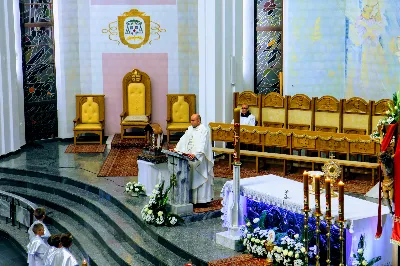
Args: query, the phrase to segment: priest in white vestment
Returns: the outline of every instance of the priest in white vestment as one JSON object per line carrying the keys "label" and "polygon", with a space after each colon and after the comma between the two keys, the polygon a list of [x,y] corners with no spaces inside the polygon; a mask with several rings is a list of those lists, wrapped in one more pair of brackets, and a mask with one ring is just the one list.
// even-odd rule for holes
{"label": "priest in white vestment", "polygon": [[[254,115],[250,113],[249,108],[247,104],[242,104],[241,110],[240,123],[241,125],[245,125],[254,126],[256,125],[256,119]],[[232,125],[234,122],[234,120],[232,120]]]}
{"label": "priest in white vestment", "polygon": [[201,123],[201,117],[197,114],[193,114],[191,117],[191,124],[179,141],[174,151],[180,152],[187,155],[192,161],[189,161],[190,167],[190,184],[192,192],[192,203],[194,204],[211,202],[213,198],[213,180],[214,176],[213,171],[214,162],[209,129]]}

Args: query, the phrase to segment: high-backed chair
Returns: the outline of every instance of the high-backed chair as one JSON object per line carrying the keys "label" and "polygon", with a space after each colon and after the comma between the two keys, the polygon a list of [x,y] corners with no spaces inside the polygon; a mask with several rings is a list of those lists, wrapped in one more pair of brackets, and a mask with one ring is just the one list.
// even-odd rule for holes
{"label": "high-backed chair", "polygon": [[[102,144],[102,140],[104,127],[105,108],[104,107],[104,95],[76,95],[76,117],[73,122],[74,122],[74,144],[77,144],[77,139],[80,134],[89,133],[99,134],[100,139],[99,143]],[[80,143],[90,143],[86,141]]]}
{"label": "high-backed chair", "polygon": [[342,108],[341,101],[337,100],[334,96],[323,96],[320,98],[314,97],[315,107],[314,111],[315,115],[315,131],[330,132],[337,133],[342,126],[341,115]]}
{"label": "high-backed chair", "polygon": [[286,128],[287,123],[286,119],[287,115],[287,105],[286,98],[278,93],[272,92],[261,96],[261,110],[262,124],[259,126],[269,127],[282,128]]}
{"label": "high-backed chair", "polygon": [[342,99],[343,109],[342,119],[343,121],[343,126],[341,130],[342,133],[351,134],[359,134],[363,135],[368,134],[371,130],[370,131],[371,123],[371,106],[368,102],[361,98],[357,97],[353,97],[349,99]]}
{"label": "high-backed chair", "polygon": [[240,108],[242,104],[247,104],[252,115],[254,115],[256,120],[256,125],[260,126],[261,124],[261,95],[258,95],[251,91],[245,91],[241,93],[235,92],[233,96],[234,96],[234,100],[233,109],[240,107],[238,108]]}
{"label": "high-backed chair", "polygon": [[370,134],[371,133],[375,130],[377,130],[377,127],[376,129],[379,120],[384,118],[387,116],[386,113],[389,109],[388,105],[389,103],[393,105],[393,101],[389,99],[382,99],[376,102],[374,101],[371,101],[372,109],[372,121],[371,130]]}
{"label": "high-backed chair", "polygon": [[297,94],[293,96],[287,96],[288,106],[288,129],[309,130],[313,130],[313,120],[314,122],[313,115],[314,103],[312,99],[310,99],[307,95],[301,94]]}
{"label": "high-backed chair", "polygon": [[125,75],[123,79],[122,86],[123,110],[120,116],[121,120],[120,124],[121,126],[121,139],[126,138],[146,138],[146,135],[140,136],[129,136],[125,135],[125,130],[129,128],[140,128],[144,129],[151,121],[151,112],[152,108],[151,101],[151,84],[149,76],[145,73],[137,69],[134,69]]}
{"label": "high-backed chair", "polygon": [[167,141],[169,144],[171,132],[184,132],[191,125],[190,120],[191,116],[196,113],[196,94],[167,94]]}

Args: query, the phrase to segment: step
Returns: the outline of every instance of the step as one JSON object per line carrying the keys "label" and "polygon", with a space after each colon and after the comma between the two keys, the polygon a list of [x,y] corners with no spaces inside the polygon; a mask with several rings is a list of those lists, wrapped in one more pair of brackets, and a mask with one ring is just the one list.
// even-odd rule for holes
{"label": "step", "polygon": [[[35,179],[23,176],[11,175],[7,175],[7,181],[4,177],[0,178],[0,184],[10,184],[22,187],[26,186],[34,188],[36,190],[51,192],[58,195],[76,202],[85,205],[91,210],[102,217],[106,224],[111,226],[119,235],[123,235],[125,240],[126,244],[133,246],[136,250],[148,260],[157,265],[183,265],[187,260],[180,257],[164,247],[150,236],[144,232],[142,228],[132,219],[138,217],[131,217],[109,201],[85,190],[76,187],[71,185],[63,184],[62,186],[52,181],[45,179],[41,180],[41,185],[34,183]],[[112,219],[117,216],[119,219]]]}

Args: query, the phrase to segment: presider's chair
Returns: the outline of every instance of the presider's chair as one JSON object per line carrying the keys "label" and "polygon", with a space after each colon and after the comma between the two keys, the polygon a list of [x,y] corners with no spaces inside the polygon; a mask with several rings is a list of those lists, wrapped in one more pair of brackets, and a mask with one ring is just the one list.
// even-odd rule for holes
{"label": "presider's chair", "polygon": [[171,142],[170,141],[170,134],[173,132],[185,132],[190,125],[191,125],[190,120],[191,116],[196,113],[196,94],[167,94],[167,143]]}
{"label": "presider's chair", "polygon": [[[77,144],[77,139],[81,134],[88,133],[93,133],[99,135],[100,139],[99,143],[102,144],[102,139],[105,122],[104,121],[105,114],[104,107],[104,95],[76,95],[76,117],[73,122],[74,122],[74,144]],[[87,141],[85,142],[78,142],[81,143],[88,143]]]}
{"label": "presider's chair", "polygon": [[126,138],[146,138],[145,133],[141,136],[127,136],[125,130],[131,128],[137,128],[144,129],[151,121],[152,104],[151,101],[151,84],[149,76],[145,73],[137,69],[134,69],[125,75],[123,79],[122,90],[123,110],[120,116],[121,120],[120,124],[121,126],[121,139]]}

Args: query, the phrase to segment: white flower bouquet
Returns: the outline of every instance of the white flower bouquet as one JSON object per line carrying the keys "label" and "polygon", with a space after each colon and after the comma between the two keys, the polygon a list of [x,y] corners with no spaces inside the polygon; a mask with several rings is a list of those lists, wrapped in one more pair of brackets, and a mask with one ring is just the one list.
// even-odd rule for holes
{"label": "white flower bouquet", "polygon": [[145,194],[145,189],[144,185],[139,182],[127,182],[125,186],[125,191],[126,193],[130,193],[133,196],[137,196],[141,194]]}
{"label": "white flower bouquet", "polygon": [[156,185],[155,190],[154,188],[150,197],[149,204],[145,205],[141,212],[142,218],[145,222],[159,226],[165,225],[166,226],[174,226],[184,221],[179,215],[168,212],[167,208],[168,194],[170,190],[170,187],[164,191],[164,181]]}
{"label": "white flower bouquet", "polygon": [[[373,139],[379,139],[381,136],[383,140],[383,138],[385,134],[384,127],[385,129],[385,125],[395,124],[399,119],[400,117],[400,91],[397,91],[399,92],[393,94],[393,106],[390,102],[388,105],[389,110],[386,111],[386,117],[382,119],[379,120],[377,124],[375,129],[371,135],[372,140]],[[380,131],[381,127],[383,129],[382,133],[382,137]]]}
{"label": "white flower bouquet", "polygon": [[273,259],[274,261],[274,265],[292,266],[292,265],[296,266],[300,266],[305,265],[305,259],[307,255],[308,257],[307,251],[304,246],[300,238],[299,234],[295,234],[292,238],[285,236],[281,238],[277,243],[272,252]]}
{"label": "white flower bouquet", "polygon": [[364,257],[365,243],[365,239],[364,235],[361,235],[360,238],[358,245],[357,253],[353,253],[352,256],[353,258],[352,265],[358,265],[371,266],[380,261],[381,260],[381,256],[376,257],[367,262],[366,258]]}
{"label": "white flower bouquet", "polygon": [[255,218],[251,221],[246,217],[246,224],[240,227],[241,235],[241,239],[242,243],[246,250],[246,252],[251,254],[256,257],[267,257],[269,253],[266,248],[266,245],[273,245],[275,240],[275,231],[272,229],[266,229],[263,225],[263,219]]}

